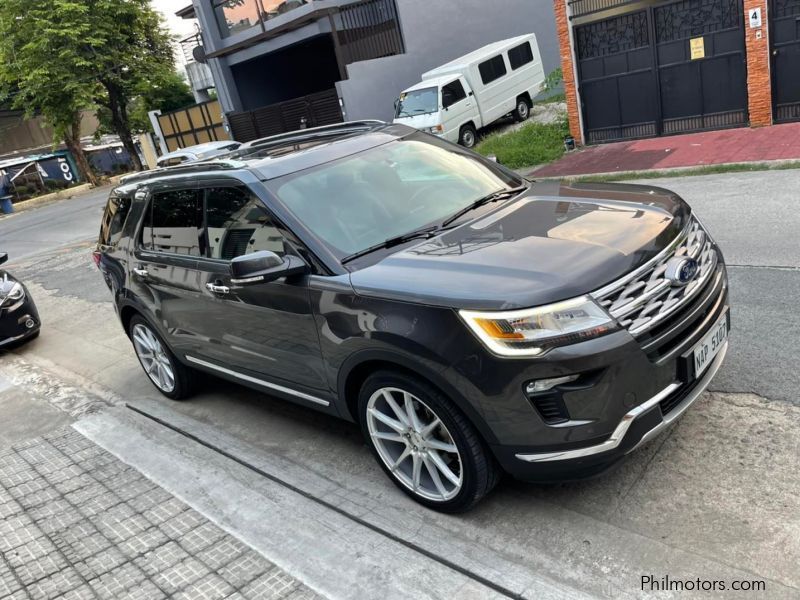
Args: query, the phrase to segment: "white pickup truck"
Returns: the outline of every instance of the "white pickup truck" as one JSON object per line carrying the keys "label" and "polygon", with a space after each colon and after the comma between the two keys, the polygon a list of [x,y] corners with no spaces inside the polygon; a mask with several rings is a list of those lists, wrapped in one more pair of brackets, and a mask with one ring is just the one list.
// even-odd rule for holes
{"label": "white pickup truck", "polygon": [[394,122],[408,125],[471,148],[477,141],[477,130],[511,113],[519,121],[525,121],[529,116],[533,98],[538,94],[545,79],[540,53],[535,34],[529,34],[493,43],[423,74],[421,82],[403,91],[396,103]]}

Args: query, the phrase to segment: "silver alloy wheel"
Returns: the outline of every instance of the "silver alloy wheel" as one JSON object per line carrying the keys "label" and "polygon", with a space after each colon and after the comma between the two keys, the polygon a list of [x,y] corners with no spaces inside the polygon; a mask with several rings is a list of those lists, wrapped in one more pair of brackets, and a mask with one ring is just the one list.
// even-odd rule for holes
{"label": "silver alloy wheel", "polygon": [[521,120],[526,120],[529,115],[529,106],[525,100],[520,100],[518,104],[517,111],[519,116]]}
{"label": "silver alloy wheel", "polygon": [[175,389],[175,378],[172,364],[170,358],[154,333],[144,325],[137,323],[132,330],[132,341],[138,358],[148,376],[161,391],[169,393]]}
{"label": "silver alloy wheel", "polygon": [[381,459],[396,479],[414,493],[429,500],[442,502],[450,500],[458,494],[463,484],[463,470],[461,457],[450,433],[444,424],[428,405],[412,394],[399,388],[387,387],[375,391],[369,399],[367,406],[367,422],[369,434]]}

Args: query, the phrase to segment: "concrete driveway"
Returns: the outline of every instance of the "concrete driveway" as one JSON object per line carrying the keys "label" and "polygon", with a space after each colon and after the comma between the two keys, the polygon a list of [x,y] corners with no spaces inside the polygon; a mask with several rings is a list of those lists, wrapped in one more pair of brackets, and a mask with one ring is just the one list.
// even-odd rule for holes
{"label": "concrete driveway", "polygon": [[[591,481],[553,486],[535,486],[507,480],[484,502],[466,516],[443,516],[418,507],[394,488],[371,458],[356,427],[225,382],[207,379],[194,399],[178,403],[162,400],[143,374],[114,315],[109,296],[84,243],[49,248],[39,245],[37,257],[18,260],[12,269],[27,281],[45,320],[41,338],[0,360],[0,375],[47,398],[53,389],[76,389],[109,405],[77,419],[73,426],[317,592],[328,597],[512,597],[537,598],[741,597],[800,598],[800,485],[800,409],[797,341],[800,331],[795,304],[800,285],[800,217],[795,206],[800,170],[672,179],[645,183],[672,188],[688,200],[724,249],[730,267],[733,326],[728,360],[708,392],[673,429],[630,457],[613,472]],[[657,591],[653,584],[666,585],[665,579],[717,583],[715,592]],[[0,220],[0,240],[14,234],[14,219]],[[762,592],[730,592],[733,582],[745,582]],[[37,211],[46,228],[48,206]]]}

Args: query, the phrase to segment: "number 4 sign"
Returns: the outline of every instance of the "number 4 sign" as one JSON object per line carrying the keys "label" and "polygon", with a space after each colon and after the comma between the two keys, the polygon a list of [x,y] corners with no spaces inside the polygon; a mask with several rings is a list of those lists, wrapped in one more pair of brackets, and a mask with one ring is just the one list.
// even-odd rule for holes
{"label": "number 4 sign", "polygon": [[761,28],[762,25],[761,10],[760,8],[755,8],[748,11],[750,28]]}

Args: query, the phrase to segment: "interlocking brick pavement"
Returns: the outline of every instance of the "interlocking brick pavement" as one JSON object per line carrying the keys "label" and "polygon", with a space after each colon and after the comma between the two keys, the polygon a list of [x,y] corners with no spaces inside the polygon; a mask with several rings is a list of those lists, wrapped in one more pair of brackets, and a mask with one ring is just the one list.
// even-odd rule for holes
{"label": "interlocking brick pavement", "polygon": [[197,600],[270,599],[317,600],[319,595],[179,500],[72,429],[68,428],[0,450],[0,598],[13,600],[88,599],[128,599],[153,600],[172,598]]}

